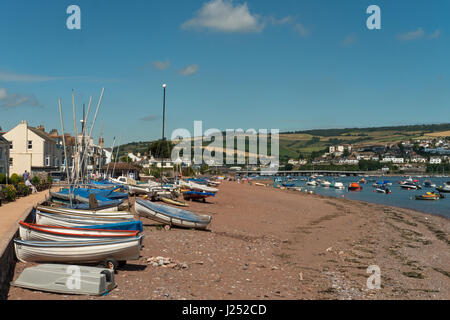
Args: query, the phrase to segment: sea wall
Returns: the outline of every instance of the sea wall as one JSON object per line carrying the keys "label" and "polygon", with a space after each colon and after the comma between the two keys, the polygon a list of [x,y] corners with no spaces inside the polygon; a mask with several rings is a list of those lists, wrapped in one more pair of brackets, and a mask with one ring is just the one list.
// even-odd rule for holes
{"label": "sea wall", "polygon": [[[2,235],[0,242],[0,300],[7,300],[8,292],[10,287],[10,283],[13,279],[15,266],[17,261],[15,254],[14,245],[14,239],[20,236],[19,235],[18,225],[17,224],[13,229],[7,232],[7,234]],[[27,222],[31,222],[32,217],[32,213],[33,207],[31,206],[24,211],[20,216],[19,219]]]}

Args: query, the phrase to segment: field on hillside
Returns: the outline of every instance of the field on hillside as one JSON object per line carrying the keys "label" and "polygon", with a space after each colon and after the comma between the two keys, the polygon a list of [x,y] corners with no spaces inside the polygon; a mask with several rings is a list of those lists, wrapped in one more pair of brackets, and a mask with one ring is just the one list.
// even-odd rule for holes
{"label": "field on hillside", "polygon": [[[319,152],[333,145],[351,144],[355,147],[366,145],[384,145],[387,143],[396,143],[407,140],[424,139],[431,139],[450,136],[450,124],[435,124],[431,125],[420,125],[389,127],[367,128],[329,129],[311,130],[285,133],[281,133],[279,137],[280,147],[280,158],[298,158],[300,155],[307,156],[314,152]],[[135,153],[139,152],[143,153],[147,151],[151,142],[134,142],[120,146],[119,154],[122,156],[129,152]],[[246,146],[248,149],[248,142]]]}

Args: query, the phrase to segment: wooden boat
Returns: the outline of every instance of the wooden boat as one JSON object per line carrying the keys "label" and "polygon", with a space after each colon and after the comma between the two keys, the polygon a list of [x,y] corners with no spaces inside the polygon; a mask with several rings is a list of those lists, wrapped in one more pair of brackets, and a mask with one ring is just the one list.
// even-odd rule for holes
{"label": "wooden boat", "polygon": [[120,211],[116,210],[112,211],[106,210],[95,210],[97,209],[85,210],[76,209],[61,207],[55,207],[40,205],[36,205],[36,209],[42,212],[45,212],[59,214],[75,214],[88,215],[117,216],[121,216],[125,215],[130,214],[130,212],[124,211]]}
{"label": "wooden boat", "polygon": [[126,219],[133,219],[134,215],[127,211],[105,212],[94,212],[74,210],[70,209],[71,210],[66,210],[63,208],[57,208],[37,206],[36,211],[69,217],[93,218],[95,219],[100,218],[108,218],[115,219],[113,218]]}
{"label": "wooden boat", "polygon": [[204,229],[208,226],[212,219],[212,217],[208,215],[201,215],[184,210],[168,206],[150,202],[150,201],[140,199],[136,199],[135,206],[135,210],[138,215],[163,223],[180,227],[191,228]]}
{"label": "wooden boat", "polygon": [[27,223],[20,221],[19,224],[19,235],[22,240],[39,241],[81,241],[106,240],[132,238],[136,237],[139,232],[137,231],[110,230],[94,229],[76,228],[53,226],[49,226]]}
{"label": "wooden boat", "polygon": [[161,197],[161,201],[162,201],[166,203],[175,205],[184,207],[188,207],[190,205],[187,203],[179,201],[164,197]]}
{"label": "wooden boat", "polygon": [[363,189],[358,183],[354,182],[353,184],[352,182],[348,188],[349,191],[361,191]]}
{"label": "wooden boat", "polygon": [[68,215],[60,215],[42,212],[36,210],[36,222],[37,224],[53,226],[74,227],[86,226],[93,225],[100,225],[112,223],[129,222],[134,221],[134,219],[124,218],[106,218],[104,217],[100,218],[90,217],[92,218],[76,217]]}
{"label": "wooden boat", "polygon": [[139,259],[139,253],[141,246],[141,235],[134,238],[114,240],[86,241],[30,241],[14,239],[15,252],[19,261],[24,262],[39,262],[72,263],[90,263],[101,262],[113,259],[120,261],[135,260]]}
{"label": "wooden boat", "polygon": [[[26,268],[11,285],[14,286],[29,289],[55,293],[70,294],[95,295],[102,295],[112,290],[117,286],[114,279],[114,272],[110,269],[86,266],[55,264],[42,264],[35,266]],[[80,274],[80,286],[68,286],[67,283],[70,283],[72,275],[71,271],[76,271]]]}

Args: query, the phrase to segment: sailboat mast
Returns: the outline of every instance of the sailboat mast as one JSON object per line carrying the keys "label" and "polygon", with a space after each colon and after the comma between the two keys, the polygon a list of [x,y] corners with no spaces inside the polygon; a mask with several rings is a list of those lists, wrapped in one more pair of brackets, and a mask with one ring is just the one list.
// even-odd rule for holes
{"label": "sailboat mast", "polygon": [[[61,104],[61,99],[58,100],[59,106],[60,120],[62,133],[63,141],[63,145],[65,158],[66,166],[65,164],[66,170],[66,172],[69,185],[69,191],[70,191],[70,180],[68,166],[68,162],[66,146],[64,129]],[[72,195],[71,197],[69,192],[69,194],[70,207],[72,207]]]}

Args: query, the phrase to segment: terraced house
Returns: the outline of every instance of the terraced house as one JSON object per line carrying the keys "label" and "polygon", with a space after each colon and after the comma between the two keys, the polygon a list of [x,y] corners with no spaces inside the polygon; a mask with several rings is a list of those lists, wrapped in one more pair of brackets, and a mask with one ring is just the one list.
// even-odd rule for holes
{"label": "terraced house", "polygon": [[45,131],[43,125],[37,128],[29,126],[26,121],[23,121],[15,127],[4,134],[3,137],[10,143],[9,168],[10,174],[16,173],[20,175],[26,170],[32,173],[58,171],[61,164],[62,154],[62,149],[55,139],[51,138]]}
{"label": "terraced house", "polygon": [[0,134],[0,174],[3,173],[9,176],[9,162],[10,146],[9,142]]}

